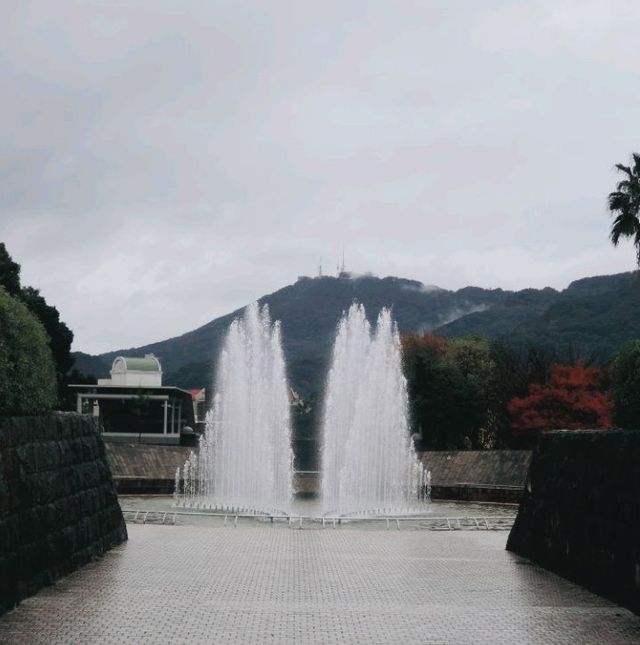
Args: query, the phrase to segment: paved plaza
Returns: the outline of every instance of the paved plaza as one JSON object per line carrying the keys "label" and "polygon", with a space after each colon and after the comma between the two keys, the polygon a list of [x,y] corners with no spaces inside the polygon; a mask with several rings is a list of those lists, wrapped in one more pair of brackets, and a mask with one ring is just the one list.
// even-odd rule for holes
{"label": "paved plaza", "polygon": [[102,558],[31,598],[0,619],[0,642],[13,644],[56,643],[284,643],[568,643],[640,643],[640,617],[503,550],[508,532],[476,531],[453,532],[320,529],[284,529],[265,526],[213,528],[190,526],[129,525],[130,540]]}

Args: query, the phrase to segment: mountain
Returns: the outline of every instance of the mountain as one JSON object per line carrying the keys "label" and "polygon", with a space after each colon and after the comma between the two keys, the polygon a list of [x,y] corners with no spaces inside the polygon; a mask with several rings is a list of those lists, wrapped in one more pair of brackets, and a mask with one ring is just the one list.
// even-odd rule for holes
{"label": "mountain", "polygon": [[[306,399],[321,389],[326,374],[337,323],[343,313],[355,299],[363,304],[373,321],[382,307],[391,307],[401,332],[434,330],[444,336],[473,335],[555,347],[570,350],[572,355],[601,362],[608,360],[627,340],[640,337],[640,278],[636,272],[586,278],[571,283],[564,291],[527,289],[518,292],[472,287],[451,291],[396,277],[353,276],[344,272],[340,277],[299,278],[297,282],[261,298],[259,303],[268,305],[273,319],[281,321],[284,350],[292,387]],[[186,387],[211,387],[215,363],[229,324],[243,313],[240,309],[180,336],[141,347],[117,350],[96,356],[75,352],[76,367],[79,371],[105,377],[114,358],[119,355],[139,355],[152,352],[162,360],[165,383]]]}
{"label": "mountain", "polygon": [[107,377],[111,366],[106,363],[100,356],[95,356],[82,352],[72,352],[74,362],[72,368],[87,376],[102,377]]}
{"label": "mountain", "polygon": [[470,335],[477,335],[489,338],[505,338],[513,342],[551,346],[570,356],[602,363],[610,359],[626,341],[640,337],[640,277],[636,272],[586,278],[571,283],[565,290],[558,292],[550,289],[521,291],[508,296],[495,306],[482,312],[475,312],[439,327],[436,332],[447,337]]}
{"label": "mountain", "polygon": [[[390,307],[401,332],[433,330],[444,337],[471,335],[503,339],[515,343],[553,346],[563,356],[606,362],[628,340],[640,337],[640,279],[636,273],[586,278],[573,282],[564,291],[527,289],[517,292],[470,287],[451,291],[396,277],[353,276],[343,272],[339,277],[299,278],[297,282],[261,298],[258,303],[268,305],[273,319],[281,321],[283,344],[291,387],[303,397],[293,405],[295,467],[304,471],[317,468],[317,416],[322,407],[318,403],[328,367],[337,324],[343,313],[355,299],[365,306],[369,318],[373,321],[382,307]],[[98,377],[107,376],[113,360],[118,355],[141,355],[152,352],[161,359],[164,372],[163,383],[189,388],[205,386],[211,392],[215,365],[230,322],[243,314],[240,309],[178,337],[136,348],[118,350],[95,356],[77,352],[75,369]]]}
{"label": "mountain", "polygon": [[[364,305],[370,318],[374,320],[382,307],[390,307],[401,331],[430,330],[466,315],[499,306],[510,293],[499,289],[491,290],[469,287],[456,291],[449,291],[410,280],[392,277],[354,276],[344,273],[339,277],[299,278],[297,282],[260,299],[259,304],[268,304],[273,320],[281,320],[283,344],[292,387],[306,398],[320,389],[327,370],[337,324],[343,313],[355,299]],[[162,360],[165,383],[185,387],[211,387],[215,363],[228,328],[233,319],[242,315],[242,310],[237,310],[178,337],[136,348],[116,350],[94,357],[76,352],[76,367],[79,371],[92,373],[97,377],[106,376],[114,358],[119,355],[140,355],[152,352]]]}

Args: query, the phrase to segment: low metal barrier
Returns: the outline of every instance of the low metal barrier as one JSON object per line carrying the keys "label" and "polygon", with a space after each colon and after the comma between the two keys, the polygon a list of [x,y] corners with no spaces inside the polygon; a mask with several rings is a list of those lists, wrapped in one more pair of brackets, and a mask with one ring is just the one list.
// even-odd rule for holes
{"label": "low metal barrier", "polygon": [[169,525],[175,525],[179,517],[202,518],[219,518],[223,527],[232,526],[237,527],[240,520],[251,520],[272,525],[285,524],[290,528],[337,528],[346,526],[365,525],[380,525],[387,530],[403,528],[417,530],[509,530],[513,525],[516,515],[512,514],[485,516],[436,517],[432,516],[364,517],[360,516],[258,515],[246,513],[200,512],[178,510],[164,511],[124,508],[123,512],[126,521],[133,523]]}

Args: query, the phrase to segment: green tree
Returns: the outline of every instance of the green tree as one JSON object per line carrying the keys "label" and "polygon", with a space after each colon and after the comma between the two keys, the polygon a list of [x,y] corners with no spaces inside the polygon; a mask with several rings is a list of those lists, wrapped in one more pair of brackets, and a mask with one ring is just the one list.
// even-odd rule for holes
{"label": "green tree", "polygon": [[462,449],[486,447],[484,443],[486,424],[488,371],[492,368],[488,357],[488,343],[474,338],[447,340],[429,334],[425,335],[410,335],[403,337],[404,367],[408,383],[409,402],[413,429],[421,435],[423,446],[427,449]]}
{"label": "green tree", "polygon": [[446,354],[447,362],[456,367],[466,380],[465,388],[469,391],[471,398],[470,404],[474,415],[471,433],[469,439],[472,448],[484,448],[493,447],[496,442],[496,434],[493,419],[490,414],[490,404],[491,386],[495,370],[495,366],[490,353],[490,344],[488,340],[474,336],[461,337],[448,339]]}
{"label": "green tree", "polygon": [[38,290],[31,287],[22,287],[20,294],[20,298],[34,314],[42,324],[50,340],[50,345],[55,365],[59,399],[64,400],[67,382],[66,376],[73,365],[74,360],[71,354],[71,346],[73,339],[73,334],[66,324],[60,320],[59,313],[56,307],[49,305],[41,295]]}
{"label": "green tree", "polygon": [[409,387],[410,407],[414,428],[420,431],[424,448],[432,450],[459,449],[468,449],[474,447],[473,442],[477,427],[484,411],[478,393],[456,367],[445,363],[435,363],[418,358],[414,377]]}
{"label": "green tree", "polygon": [[0,414],[36,414],[50,409],[56,404],[56,381],[55,370],[47,335],[42,325],[23,303],[8,294],[4,288],[0,286]]}
{"label": "green tree", "polygon": [[613,244],[617,246],[621,238],[632,238],[636,251],[636,261],[639,268],[640,265],[640,154],[634,153],[632,157],[632,165],[628,166],[621,164],[616,164],[616,168],[626,176],[618,182],[615,191],[609,194],[608,199],[609,210],[615,217],[611,229],[610,238]]}
{"label": "green tree", "polygon": [[21,287],[20,278],[20,265],[15,263],[7,251],[4,243],[0,243],[0,286],[3,286],[9,295],[19,298],[30,310],[42,324],[48,337],[55,365],[59,400],[63,402],[66,398],[66,387],[69,381],[67,375],[73,364],[74,360],[71,354],[71,346],[73,339],[73,334],[66,324],[60,320],[59,313],[56,307],[49,305],[37,289],[30,287]]}
{"label": "green tree", "polygon": [[640,340],[635,340],[626,344],[616,358],[613,364],[613,386],[614,408],[614,420],[617,425],[624,428],[640,429]]}
{"label": "green tree", "polygon": [[20,265],[15,263],[7,251],[4,243],[0,242],[0,286],[4,286],[8,294],[12,296],[17,296],[20,292]]}

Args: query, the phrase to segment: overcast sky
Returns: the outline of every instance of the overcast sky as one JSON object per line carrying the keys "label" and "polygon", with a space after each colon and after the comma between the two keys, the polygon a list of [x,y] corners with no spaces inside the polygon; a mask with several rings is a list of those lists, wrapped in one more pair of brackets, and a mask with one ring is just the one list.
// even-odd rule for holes
{"label": "overcast sky", "polygon": [[326,272],[332,272],[344,246],[348,270],[406,277],[454,290],[470,284],[486,287],[565,287],[574,278],[634,269],[634,252],[628,244],[616,250],[609,245],[606,197],[616,182],[614,165],[640,149],[640,2],[636,0],[400,0],[180,1],[0,0],[0,239],[22,267],[23,283],[38,287],[75,333],[74,349],[93,353],[138,345],[183,333],[315,271],[321,258]]}

